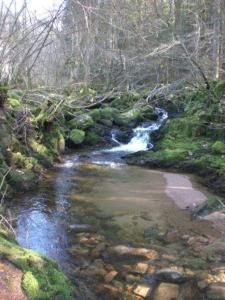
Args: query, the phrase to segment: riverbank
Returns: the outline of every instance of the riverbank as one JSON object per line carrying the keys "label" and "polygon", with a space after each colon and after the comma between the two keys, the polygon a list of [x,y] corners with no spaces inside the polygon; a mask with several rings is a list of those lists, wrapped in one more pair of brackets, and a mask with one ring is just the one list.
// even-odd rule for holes
{"label": "riverbank", "polygon": [[[156,136],[157,141],[156,146],[152,151],[141,152],[128,155],[124,158],[128,164],[144,166],[151,168],[159,168],[172,170],[180,172],[193,173],[199,175],[202,182],[216,193],[223,196],[225,195],[225,145],[224,141],[225,133],[224,121],[225,109],[224,100],[225,82],[215,83],[211,91],[204,89],[196,91],[185,90],[177,97],[171,95],[174,105],[170,112],[171,117],[166,124],[159,132]],[[179,114],[173,109],[178,106],[181,100],[183,106]],[[215,206],[219,204],[216,200]]]}

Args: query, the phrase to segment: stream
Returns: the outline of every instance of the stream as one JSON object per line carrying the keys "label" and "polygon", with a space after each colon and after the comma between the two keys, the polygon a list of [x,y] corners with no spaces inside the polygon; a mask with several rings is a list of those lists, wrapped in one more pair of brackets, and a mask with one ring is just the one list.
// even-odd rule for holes
{"label": "stream", "polygon": [[[121,157],[125,154],[152,148],[151,133],[159,128],[167,117],[167,113],[163,110],[158,109],[159,120],[150,124],[143,124],[133,130],[133,136],[128,144],[124,145],[118,142],[115,135],[111,136],[115,143],[115,147],[96,151],[85,151],[64,157],[64,162],[49,170],[43,183],[34,191],[29,192],[16,198],[12,203],[17,221],[16,227],[17,241],[21,246],[35,250],[57,261],[61,268],[72,278],[76,277],[88,282],[91,287],[95,283],[99,288],[102,278],[106,274],[92,278],[89,266],[103,261],[115,269],[119,276],[117,281],[124,285],[124,278],[130,274],[121,275],[123,266],[145,261],[143,257],[139,262],[136,255],[129,255],[120,259],[109,251],[121,244],[126,249],[141,248],[154,249],[155,255],[166,255],[162,260],[162,256],[153,264],[156,270],[172,265],[192,269],[191,262],[198,259],[202,264],[196,265],[196,270],[207,268],[206,262],[197,257],[185,245],[181,237],[190,237],[194,235],[214,238],[219,235],[212,227],[210,223],[200,220],[192,220],[190,212],[195,206],[213,195],[192,176],[178,174],[126,165]],[[77,272],[83,268],[89,270],[85,273]],[[101,292],[96,299],[105,299]],[[92,299],[93,295],[83,299]],[[150,285],[148,277],[144,277]],[[138,275],[144,276],[144,272]]]}

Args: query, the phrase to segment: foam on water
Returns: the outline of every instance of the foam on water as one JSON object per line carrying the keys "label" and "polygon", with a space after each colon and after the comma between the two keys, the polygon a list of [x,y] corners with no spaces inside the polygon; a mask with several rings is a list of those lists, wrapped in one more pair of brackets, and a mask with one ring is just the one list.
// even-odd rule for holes
{"label": "foam on water", "polygon": [[115,147],[105,151],[108,152],[128,152],[130,153],[140,151],[144,151],[152,148],[154,146],[151,142],[151,134],[160,128],[163,122],[167,119],[168,115],[166,111],[160,108],[156,108],[155,110],[158,115],[159,116],[157,121],[153,122],[148,126],[146,127],[143,125],[137,127],[137,128],[133,129],[133,136],[129,143],[125,144],[120,143],[116,138],[115,133],[112,134],[112,140],[120,145]]}

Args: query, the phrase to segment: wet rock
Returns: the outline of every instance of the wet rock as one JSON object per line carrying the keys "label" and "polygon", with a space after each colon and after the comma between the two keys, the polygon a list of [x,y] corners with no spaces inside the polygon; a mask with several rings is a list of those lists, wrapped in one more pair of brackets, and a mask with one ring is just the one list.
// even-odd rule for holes
{"label": "wet rock", "polygon": [[84,224],[73,224],[68,227],[72,230],[74,230],[72,231],[76,233],[87,232],[92,232],[96,231],[96,227],[94,225]]}
{"label": "wet rock", "polygon": [[166,260],[170,262],[174,262],[179,259],[178,258],[178,257],[172,255],[164,254],[162,255],[162,259]]}
{"label": "wet rock", "polygon": [[150,274],[150,275],[155,273],[156,271],[156,266],[150,265],[148,268],[147,273]]}
{"label": "wet rock", "polygon": [[95,249],[94,248],[91,252],[91,257],[94,258],[100,258],[101,254],[101,252],[99,250]]}
{"label": "wet rock", "polygon": [[118,272],[116,271],[112,271],[108,273],[105,277],[105,282],[108,283],[112,282],[116,277],[118,274]]}
{"label": "wet rock", "polygon": [[209,287],[206,293],[207,297],[207,299],[212,300],[224,300],[225,298],[225,283],[218,282],[216,283],[212,283]]}
{"label": "wet rock", "polygon": [[147,285],[143,285],[139,284],[141,285],[137,285],[133,291],[134,293],[135,294],[144,298],[148,297],[150,294],[152,290],[153,289],[149,286]]}
{"label": "wet rock", "polygon": [[71,254],[77,256],[88,256],[90,253],[89,249],[80,247],[78,246],[74,246],[70,248],[69,247],[68,252]]}
{"label": "wet rock", "polygon": [[189,280],[190,278],[182,273],[173,271],[170,269],[162,269],[156,272],[156,279],[160,281],[174,283],[183,283]]}
{"label": "wet rock", "polygon": [[169,243],[176,243],[179,239],[179,235],[178,231],[174,231],[167,233],[167,234],[165,238],[165,240]]}
{"label": "wet rock", "polygon": [[142,275],[146,273],[148,269],[149,265],[146,263],[137,263],[134,267],[133,271],[132,271],[133,273],[142,274]]}
{"label": "wet rock", "polygon": [[111,272],[111,271],[115,271],[115,269],[112,265],[108,264],[105,264],[105,267],[106,271]]}
{"label": "wet rock", "polygon": [[170,283],[161,283],[156,289],[154,293],[153,300],[173,300],[178,299],[179,295],[179,285]]}
{"label": "wet rock", "polygon": [[140,282],[141,279],[140,276],[136,276],[131,274],[127,274],[125,279],[127,283],[135,283]]}
{"label": "wet rock", "polygon": [[111,247],[111,251],[116,254],[119,255],[124,256],[122,255],[131,256],[139,256],[147,258],[153,260],[159,257],[156,251],[151,249],[141,248],[136,248],[127,246],[119,245],[120,246],[116,246],[112,248]]}
{"label": "wet rock", "polygon": [[197,287],[201,290],[207,289],[206,288],[208,285],[207,281],[203,280],[197,282]]}
{"label": "wet rock", "polygon": [[98,259],[94,261],[94,263],[87,268],[81,271],[81,276],[86,278],[89,277],[93,277],[98,276],[104,278],[107,274],[106,270],[105,270],[103,261],[99,259]]}
{"label": "wet rock", "polygon": [[196,283],[191,281],[184,284],[180,285],[180,290],[179,299],[186,300],[205,300],[205,298],[204,294],[201,293],[196,285]]}

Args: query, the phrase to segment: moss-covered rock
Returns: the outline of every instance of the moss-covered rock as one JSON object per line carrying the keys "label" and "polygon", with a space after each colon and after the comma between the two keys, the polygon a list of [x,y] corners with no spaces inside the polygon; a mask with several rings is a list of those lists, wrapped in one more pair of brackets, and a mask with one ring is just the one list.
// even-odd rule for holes
{"label": "moss-covered rock", "polygon": [[77,129],[73,129],[70,133],[70,134],[69,138],[74,145],[78,145],[82,144],[85,138],[85,132],[82,130]]}
{"label": "moss-covered rock", "polygon": [[74,129],[78,128],[77,129],[85,130],[93,126],[94,124],[94,122],[91,116],[87,114],[83,114],[76,117],[69,121],[69,124],[70,128]]}
{"label": "moss-covered rock", "polygon": [[15,152],[17,153],[12,153],[12,158],[11,165],[18,168],[22,169],[38,171],[41,171],[41,167],[38,163],[37,159],[33,157],[28,157],[24,155],[20,152]]}
{"label": "moss-covered rock", "polygon": [[100,144],[102,141],[102,137],[95,132],[93,131],[88,131],[86,134],[85,139],[85,143],[88,145],[92,145],[92,146]]}
{"label": "moss-covered rock", "polygon": [[27,295],[29,300],[39,300],[62,299],[75,299],[74,290],[65,275],[59,269],[56,263],[30,250],[24,249],[18,246],[14,241],[9,239],[7,233],[1,230],[0,235],[0,256],[7,260],[13,264],[23,272],[22,286],[24,290]]}

